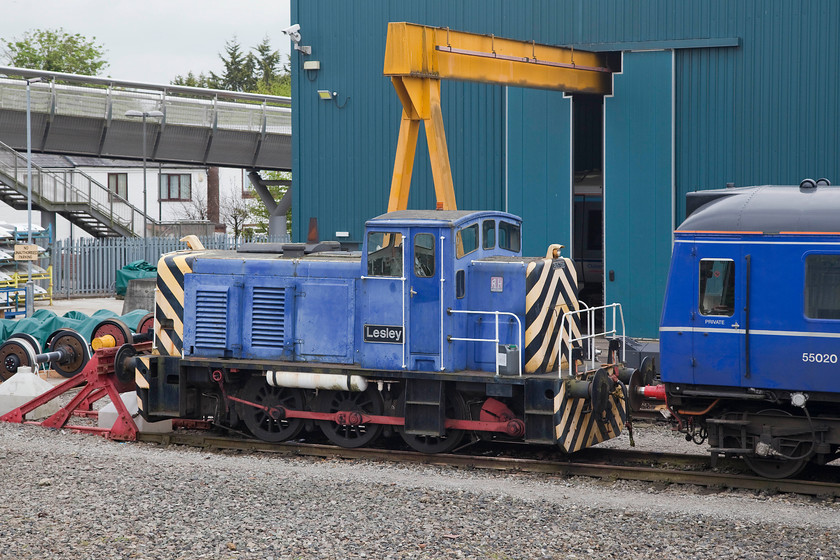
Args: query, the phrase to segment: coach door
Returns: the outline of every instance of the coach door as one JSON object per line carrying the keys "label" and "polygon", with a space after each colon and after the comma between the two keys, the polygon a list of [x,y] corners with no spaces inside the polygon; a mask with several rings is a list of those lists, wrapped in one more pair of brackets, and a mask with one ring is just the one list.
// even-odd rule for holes
{"label": "coach door", "polygon": [[704,250],[702,245],[698,246],[695,274],[695,291],[696,303],[692,314],[694,326],[693,331],[694,342],[693,348],[694,382],[699,384],[737,386],[741,384],[743,368],[745,321],[745,291],[749,262],[742,257],[739,245],[713,244],[714,251]]}
{"label": "coach door", "polygon": [[413,228],[411,232],[409,261],[410,265],[407,274],[409,289],[408,307],[409,325],[408,345],[411,359],[409,369],[432,371],[440,368],[440,359],[441,307],[440,303],[441,277],[439,247],[437,240],[437,230],[428,228]]}

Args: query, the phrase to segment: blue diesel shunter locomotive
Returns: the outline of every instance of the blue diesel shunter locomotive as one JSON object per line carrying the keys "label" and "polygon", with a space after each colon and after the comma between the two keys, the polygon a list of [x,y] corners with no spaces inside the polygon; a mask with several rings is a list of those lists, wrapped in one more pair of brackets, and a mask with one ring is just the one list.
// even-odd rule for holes
{"label": "blue diesel shunter locomotive", "polygon": [[207,251],[200,247],[163,256],[159,263],[154,353],[134,360],[141,412],[149,421],[168,417],[206,419],[234,428],[243,425],[258,438],[279,442],[316,428],[338,446],[366,446],[382,434],[398,434],[414,449],[432,453],[454,449],[465,435],[556,444],[569,453],[619,435],[626,420],[626,391],[616,375],[568,368],[568,358],[579,345],[577,281],[573,263],[559,254],[560,246],[550,246],[546,258],[521,257],[520,218],[503,212],[409,211],[390,212],[367,222],[361,252],[340,251],[337,243],[248,245],[235,252]]}
{"label": "blue diesel shunter locomotive", "polygon": [[[660,329],[661,371],[668,407],[684,430],[699,443],[708,437],[713,455],[741,456],[757,473],[770,477],[787,477],[798,473],[810,460],[822,464],[837,457],[840,444],[840,220],[840,190],[825,181],[804,180],[800,186],[762,186],[698,192],[687,195],[687,218],[677,230]],[[643,392],[632,388],[634,398]]]}

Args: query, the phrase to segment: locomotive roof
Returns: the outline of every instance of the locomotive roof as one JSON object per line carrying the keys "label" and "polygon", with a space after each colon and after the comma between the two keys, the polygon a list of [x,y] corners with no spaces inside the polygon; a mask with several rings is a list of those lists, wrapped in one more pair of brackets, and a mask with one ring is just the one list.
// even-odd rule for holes
{"label": "locomotive roof", "polygon": [[398,222],[402,225],[408,222],[423,222],[424,225],[433,225],[428,222],[436,222],[436,225],[449,225],[453,226],[465,221],[481,217],[492,217],[497,218],[501,217],[513,221],[519,222],[520,218],[512,214],[496,211],[445,210],[400,210],[386,213],[371,219],[368,223],[373,225],[377,222],[391,221]]}
{"label": "locomotive roof", "polygon": [[768,233],[791,232],[840,232],[840,188],[823,185],[812,187],[766,185],[762,186],[721,189],[688,193],[686,200],[687,217],[676,231],[731,232],[757,232]]}

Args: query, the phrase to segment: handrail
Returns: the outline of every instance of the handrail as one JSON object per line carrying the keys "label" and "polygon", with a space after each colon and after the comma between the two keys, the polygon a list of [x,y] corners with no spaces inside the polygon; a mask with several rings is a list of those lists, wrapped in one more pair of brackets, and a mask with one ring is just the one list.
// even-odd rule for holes
{"label": "handrail", "polygon": [[[84,204],[100,213],[108,221],[104,222],[112,227],[116,224],[138,236],[135,225],[143,222],[143,212],[121,196],[113,192],[90,176],[76,169],[71,170],[69,180],[65,177],[66,173],[47,170],[33,163],[32,195],[40,200],[59,205],[76,204]],[[0,156],[0,169],[19,184],[25,185],[26,157],[6,144],[0,141],[0,152],[9,155],[14,161],[10,162]],[[82,181],[87,181],[86,191],[75,184],[77,178]],[[158,225],[158,221],[147,215],[145,220],[153,225]]]}
{"label": "handrail", "polygon": [[[522,354],[522,328],[521,321],[517,315],[510,312],[492,311],[460,310],[450,309],[447,312],[455,314],[482,314],[495,316],[495,339],[463,338],[450,336],[447,340],[454,341],[483,342],[493,342],[497,346],[500,341],[499,336],[499,316],[502,315],[513,317],[517,323],[517,336],[518,348],[520,352],[520,362],[518,365],[519,376],[522,376],[522,366],[521,362]],[[495,348],[495,375],[499,376],[498,348]]]}
{"label": "handrail", "polygon": [[[618,335],[616,320],[616,310],[621,322],[622,355],[621,360],[625,362],[625,342],[626,338],[623,311],[620,303],[613,303],[595,307],[587,307],[583,309],[571,310],[564,313],[561,322],[560,333],[566,332],[565,328],[573,316],[585,315],[588,327],[587,334],[576,337],[569,336],[567,361],[568,369],[568,378],[573,378],[575,373],[575,366],[572,356],[573,343],[586,341],[589,346],[589,356],[592,369],[594,369],[595,362],[594,353],[594,339],[599,337],[614,336]],[[604,324],[604,332],[595,333],[594,312],[608,309],[612,309],[612,329],[607,330],[606,316]],[[563,352],[561,343],[558,353],[558,376],[563,379],[562,362]]]}

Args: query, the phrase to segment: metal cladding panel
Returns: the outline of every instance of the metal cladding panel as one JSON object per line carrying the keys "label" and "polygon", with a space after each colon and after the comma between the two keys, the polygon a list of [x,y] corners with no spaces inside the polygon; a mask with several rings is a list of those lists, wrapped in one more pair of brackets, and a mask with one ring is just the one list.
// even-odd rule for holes
{"label": "metal cladding panel", "polygon": [[[305,73],[301,68],[302,54],[292,52],[295,239],[304,239],[309,217],[318,216],[323,238],[332,238],[335,231],[349,231],[359,241],[363,220],[385,210],[390,185],[401,107],[389,80],[381,75],[387,22],[406,21],[541,42],[610,51],[674,48],[674,147],[675,223],[685,217],[682,202],[685,192],[726,185],[795,184],[806,176],[840,179],[840,130],[832,124],[840,121],[840,108],[834,93],[840,90],[840,38],[836,32],[840,6],[835,0],[816,0],[804,3],[781,0],[710,0],[706,2],[674,2],[670,0],[526,0],[519,2],[468,0],[453,2],[438,0],[413,3],[370,0],[363,4],[344,2],[307,2],[292,0],[291,21],[302,25],[303,43],[313,47],[312,60],[321,60],[321,71]],[[502,88],[476,84],[444,83],[442,106],[459,208],[503,209],[506,167],[509,178],[530,173],[531,160],[512,161]],[[421,132],[409,207],[430,207],[434,199],[425,144]],[[318,100],[316,89],[337,90],[339,103]],[[702,47],[717,39],[734,40],[738,46]],[[636,249],[644,248],[654,240],[637,236]],[[527,125],[538,132],[547,114]],[[692,40],[695,48],[684,48],[676,42]],[[658,45],[632,46],[658,40]],[[640,281],[633,290],[647,290]],[[537,242],[529,233],[525,243]],[[532,208],[541,207],[536,196]],[[605,127],[622,125],[607,121]]]}
{"label": "metal cladding panel", "polygon": [[672,211],[672,53],[668,51],[652,52],[624,53],[623,74],[614,76],[614,95],[605,99],[604,191],[605,257],[605,296],[607,302],[621,302],[628,336],[657,337],[661,306],[671,253]]}
{"label": "metal cladding panel", "polygon": [[548,244],[553,242],[571,246],[571,101],[560,92],[515,88],[508,88],[507,113],[508,146],[507,191],[507,211],[523,218],[522,233],[522,254],[532,256],[545,254]]}

